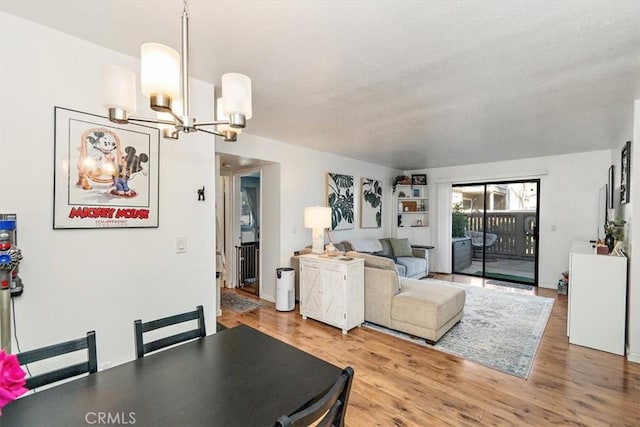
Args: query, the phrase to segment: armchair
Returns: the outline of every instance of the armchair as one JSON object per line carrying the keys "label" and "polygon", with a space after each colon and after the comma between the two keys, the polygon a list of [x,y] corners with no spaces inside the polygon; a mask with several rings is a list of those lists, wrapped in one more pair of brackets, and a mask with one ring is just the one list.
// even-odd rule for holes
{"label": "armchair", "polygon": [[[485,250],[490,248],[496,244],[498,236],[494,233],[484,233],[483,231],[470,231],[465,231],[465,236],[472,239],[473,258],[478,258],[477,252],[479,251],[482,252],[484,248]],[[486,234],[486,241],[485,238],[485,234]]]}

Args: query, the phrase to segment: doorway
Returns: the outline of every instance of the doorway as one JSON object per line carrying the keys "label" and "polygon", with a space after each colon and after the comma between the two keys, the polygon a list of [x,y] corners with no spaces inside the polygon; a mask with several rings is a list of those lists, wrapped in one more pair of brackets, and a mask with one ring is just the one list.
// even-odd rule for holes
{"label": "doorway", "polygon": [[261,176],[260,171],[239,175],[239,217],[237,223],[239,227],[239,243],[236,247],[237,284],[240,289],[259,296],[260,260],[260,246]]}
{"label": "doorway", "polygon": [[528,284],[538,286],[538,239],[540,180],[520,180],[452,185],[452,272],[502,281]]}

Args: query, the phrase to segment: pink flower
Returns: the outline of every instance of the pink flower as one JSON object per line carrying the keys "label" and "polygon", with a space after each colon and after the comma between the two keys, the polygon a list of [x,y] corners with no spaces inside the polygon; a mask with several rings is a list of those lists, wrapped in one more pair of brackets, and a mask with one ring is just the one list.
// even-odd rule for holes
{"label": "pink flower", "polygon": [[0,350],[0,414],[3,407],[21,395],[28,391],[25,387],[25,373],[22,369],[16,355],[11,354],[7,355],[4,350]]}

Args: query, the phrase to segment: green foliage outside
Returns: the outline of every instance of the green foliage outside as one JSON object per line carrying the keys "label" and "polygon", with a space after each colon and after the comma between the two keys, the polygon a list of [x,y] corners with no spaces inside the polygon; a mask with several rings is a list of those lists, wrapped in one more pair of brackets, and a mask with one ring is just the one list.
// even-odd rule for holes
{"label": "green foliage outside", "polygon": [[452,219],[452,237],[465,237],[465,232],[468,228],[468,218],[466,214],[462,212],[462,203],[458,203],[453,206]]}

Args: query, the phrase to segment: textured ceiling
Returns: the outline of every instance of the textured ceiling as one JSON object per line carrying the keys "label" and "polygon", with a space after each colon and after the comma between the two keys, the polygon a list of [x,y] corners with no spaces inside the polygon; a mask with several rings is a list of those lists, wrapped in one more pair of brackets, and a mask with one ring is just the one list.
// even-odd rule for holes
{"label": "textured ceiling", "polygon": [[[410,169],[492,161],[620,147],[630,137],[634,99],[640,99],[640,1],[610,1],[458,2],[422,1],[193,1],[187,4],[191,19],[191,75],[218,85],[220,75],[228,71],[244,72],[253,78],[254,117],[246,132],[395,168]],[[139,56],[139,44],[148,41],[162,42],[179,50],[182,1],[0,1],[0,9],[130,55]]]}

